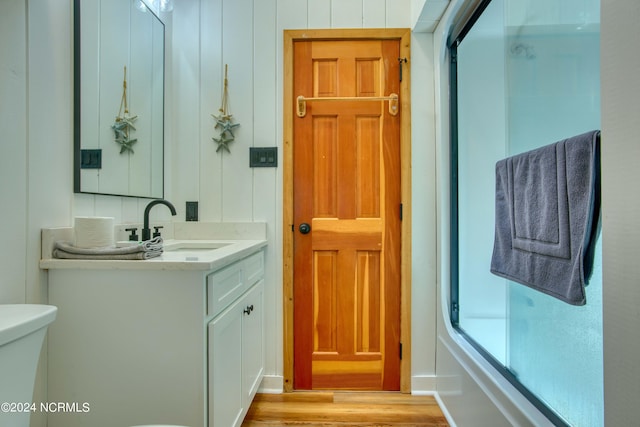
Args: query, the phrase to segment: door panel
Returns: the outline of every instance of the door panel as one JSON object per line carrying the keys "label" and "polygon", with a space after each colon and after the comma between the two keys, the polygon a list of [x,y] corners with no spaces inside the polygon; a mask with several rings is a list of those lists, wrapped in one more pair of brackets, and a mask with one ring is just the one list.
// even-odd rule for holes
{"label": "door panel", "polygon": [[[308,101],[305,116],[294,120],[294,340],[294,387],[298,389],[339,388],[354,389],[399,390],[400,290],[400,152],[399,115],[390,115],[385,101],[341,100]],[[399,92],[399,41],[368,40],[364,41],[299,41],[294,44],[294,95],[309,97],[379,97]],[[297,228],[302,222],[311,224],[311,233],[301,234]]]}

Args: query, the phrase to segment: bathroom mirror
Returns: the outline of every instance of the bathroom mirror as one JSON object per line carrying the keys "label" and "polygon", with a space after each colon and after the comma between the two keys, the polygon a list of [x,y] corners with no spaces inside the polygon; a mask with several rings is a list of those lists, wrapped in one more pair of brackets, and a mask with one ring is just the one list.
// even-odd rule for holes
{"label": "bathroom mirror", "polygon": [[163,198],[164,138],[164,23],[140,0],[74,0],[74,191],[78,193],[86,193],[155,198]]}

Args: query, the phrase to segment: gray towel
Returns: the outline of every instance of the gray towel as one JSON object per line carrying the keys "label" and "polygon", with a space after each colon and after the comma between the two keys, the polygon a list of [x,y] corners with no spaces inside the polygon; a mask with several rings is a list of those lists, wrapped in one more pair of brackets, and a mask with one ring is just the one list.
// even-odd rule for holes
{"label": "gray towel", "polygon": [[162,237],[157,237],[141,243],[137,245],[122,247],[86,248],[79,248],[65,242],[55,242],[53,253],[53,258],[68,259],[114,260],[143,260],[153,258],[159,256],[163,253],[163,242]]}
{"label": "gray towel", "polygon": [[593,251],[600,207],[599,182],[599,131],[592,131],[550,145],[499,161],[496,165],[495,237],[491,268],[492,273],[548,294],[573,305],[584,305],[586,301],[584,287],[588,280],[593,265]]}

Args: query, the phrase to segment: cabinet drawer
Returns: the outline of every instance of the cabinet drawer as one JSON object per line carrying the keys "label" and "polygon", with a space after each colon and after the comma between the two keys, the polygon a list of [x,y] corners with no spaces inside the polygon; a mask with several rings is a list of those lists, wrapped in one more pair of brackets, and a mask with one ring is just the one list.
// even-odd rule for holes
{"label": "cabinet drawer", "polygon": [[243,278],[243,274],[242,263],[235,263],[221,270],[207,276],[207,314],[215,316],[223,309],[229,305],[243,293],[245,289]]}
{"label": "cabinet drawer", "polygon": [[250,256],[244,261],[245,277],[247,288],[251,286],[263,277],[264,273],[264,255],[263,250]]}

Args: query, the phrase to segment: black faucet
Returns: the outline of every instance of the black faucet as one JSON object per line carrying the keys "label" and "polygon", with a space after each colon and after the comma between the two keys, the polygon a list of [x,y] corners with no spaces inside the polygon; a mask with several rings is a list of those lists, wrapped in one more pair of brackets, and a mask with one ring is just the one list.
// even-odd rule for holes
{"label": "black faucet", "polygon": [[175,207],[169,202],[163,199],[157,199],[150,202],[146,207],[144,213],[144,223],[141,236],[142,241],[150,240],[151,236],[151,231],[149,227],[149,214],[152,207],[158,204],[162,204],[166,206],[170,209],[172,216],[178,215],[177,214]]}

